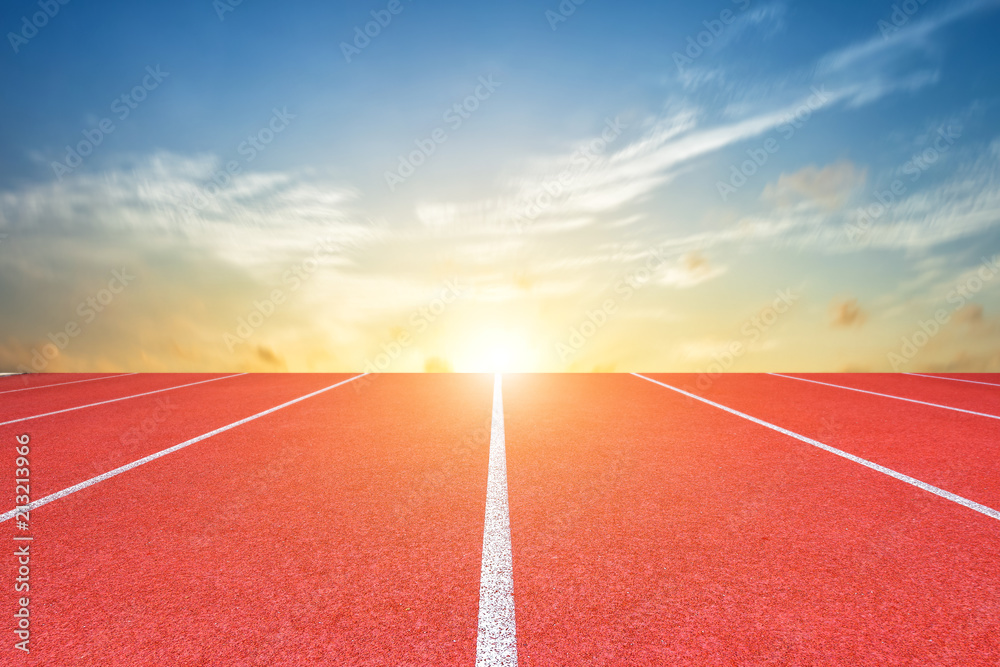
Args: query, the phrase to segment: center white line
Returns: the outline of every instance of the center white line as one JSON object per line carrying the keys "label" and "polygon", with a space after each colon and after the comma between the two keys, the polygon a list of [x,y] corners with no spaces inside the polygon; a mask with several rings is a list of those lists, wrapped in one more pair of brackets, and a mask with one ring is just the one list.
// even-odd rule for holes
{"label": "center white line", "polygon": [[0,523],[10,520],[18,513],[34,510],[39,507],[137,467],[211,437],[267,415],[355,380],[368,374],[358,375],[253,415],[178,444],[92,478],[35,501],[26,507],[20,507],[0,515]]}
{"label": "center white line", "polygon": [[879,393],[847,386],[828,383],[792,376],[775,373],[769,373],[769,375],[806,382],[863,393],[934,407],[945,409],[953,411],[996,419],[1000,419],[1000,416],[991,414],[972,411],[945,405],[927,402],[898,396]]}
{"label": "center white line", "polygon": [[77,410],[135,398],[164,392],[196,385],[231,378],[247,374],[245,372],[232,375],[209,379],[177,386],[170,387],[128,396],[103,401],[32,416],[11,420],[4,422],[0,422],[0,426],[21,422]]}
{"label": "center white line", "polygon": [[635,376],[725,411],[839,456],[949,500],[992,518],[1000,520],[1000,512],[991,508],[926,483],[854,455],[741,412],[697,395],[636,373],[631,374]]}
{"label": "center white line", "polygon": [[505,443],[501,374],[495,374],[484,534],[483,543],[476,667],[517,667],[517,658],[513,588],[512,557],[506,471]]}

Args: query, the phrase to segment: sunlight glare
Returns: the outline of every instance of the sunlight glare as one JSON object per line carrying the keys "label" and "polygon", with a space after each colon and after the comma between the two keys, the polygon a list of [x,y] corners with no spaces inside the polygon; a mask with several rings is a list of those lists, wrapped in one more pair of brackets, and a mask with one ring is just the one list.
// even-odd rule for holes
{"label": "sunlight glare", "polygon": [[534,356],[523,335],[509,331],[492,330],[470,339],[470,343],[455,356],[455,370],[459,372],[481,372],[498,373],[523,372],[532,370]]}

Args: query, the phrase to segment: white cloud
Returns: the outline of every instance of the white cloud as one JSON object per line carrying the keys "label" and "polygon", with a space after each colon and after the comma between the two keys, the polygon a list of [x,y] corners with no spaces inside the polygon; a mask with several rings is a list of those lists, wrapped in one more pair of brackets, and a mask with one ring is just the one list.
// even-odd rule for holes
{"label": "white cloud", "polygon": [[78,172],[57,181],[36,184],[0,194],[0,228],[10,233],[83,237],[109,233],[137,233],[152,241],[162,237],[177,239],[191,238],[237,263],[282,262],[322,238],[334,234],[342,243],[360,243],[375,237],[379,231],[358,219],[351,209],[358,195],[352,189],[324,182],[298,173],[252,172],[236,175],[228,186],[215,190],[211,175],[218,171],[218,161],[210,156],[183,157],[162,152],[139,162],[100,173]]}
{"label": "white cloud", "polygon": [[[1000,6],[1000,0],[973,0],[953,3],[942,12],[924,19],[917,18],[909,20],[900,27],[879,33],[864,41],[855,43],[831,53],[820,60],[817,67],[817,75],[824,76],[853,69],[885,68],[893,62],[915,51],[928,48],[931,35],[949,24],[977,13]],[[887,13],[883,20],[892,27],[891,14]]]}

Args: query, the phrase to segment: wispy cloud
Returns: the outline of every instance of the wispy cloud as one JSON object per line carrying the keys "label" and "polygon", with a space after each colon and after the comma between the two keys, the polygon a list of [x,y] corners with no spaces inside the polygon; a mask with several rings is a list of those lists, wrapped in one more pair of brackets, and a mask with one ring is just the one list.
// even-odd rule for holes
{"label": "wispy cloud", "polygon": [[[972,0],[964,2],[952,2],[944,10],[923,18],[919,16],[912,19],[905,13],[906,23],[898,27],[890,23],[892,16],[888,15],[882,20],[890,24],[890,29],[881,29],[869,39],[846,46],[823,57],[817,65],[817,73],[820,77],[848,71],[867,70],[886,70],[900,59],[917,51],[926,51],[931,48],[930,36],[952,23],[979,13],[1000,7],[998,0]],[[933,11],[921,7],[918,11]]]}

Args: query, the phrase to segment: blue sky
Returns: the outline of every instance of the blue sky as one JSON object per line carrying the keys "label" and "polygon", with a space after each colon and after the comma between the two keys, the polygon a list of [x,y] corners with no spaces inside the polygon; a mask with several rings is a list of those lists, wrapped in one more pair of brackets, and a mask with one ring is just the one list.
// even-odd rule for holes
{"label": "blue sky", "polygon": [[[7,317],[0,334],[0,364],[23,367],[49,344],[45,370],[283,369],[476,370],[500,359],[521,370],[998,370],[998,290],[990,277],[967,299],[948,299],[997,254],[1000,68],[995,41],[1000,22],[999,2],[665,2],[355,3],[181,2],[166,6],[69,1],[36,32],[22,32],[22,18],[41,11],[37,2],[14,2],[4,10],[0,73],[0,304]],[[123,264],[139,277],[76,337],[56,351],[52,338]],[[437,299],[449,279],[466,286],[398,355],[384,352]],[[782,290],[794,290],[795,305],[757,337],[742,333]],[[374,15],[392,19],[346,61],[344,48]],[[318,238],[327,243],[315,269],[299,286],[282,278],[314,253]],[[72,171],[52,166],[88,136],[101,141]],[[236,328],[277,288],[286,299],[240,335]],[[401,182],[387,177],[422,146],[434,147]],[[912,338],[943,307],[948,317],[928,341]],[[877,216],[871,207],[895,184],[898,191]],[[146,83],[125,119],[121,100]],[[548,189],[559,194],[525,217]],[[613,312],[595,315],[610,298]],[[635,289],[614,291],[623,278]]]}

